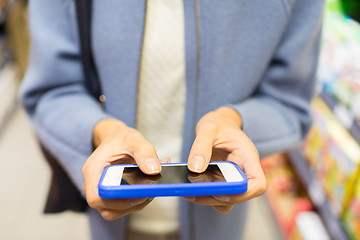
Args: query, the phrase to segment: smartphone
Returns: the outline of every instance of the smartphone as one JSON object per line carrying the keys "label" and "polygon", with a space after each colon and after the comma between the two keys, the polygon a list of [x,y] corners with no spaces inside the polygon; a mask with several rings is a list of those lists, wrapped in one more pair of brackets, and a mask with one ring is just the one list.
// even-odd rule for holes
{"label": "smartphone", "polygon": [[126,198],[158,197],[163,196],[196,196],[240,194],[247,191],[247,178],[241,169],[235,164],[231,162],[211,162],[205,172],[201,173],[194,173],[188,170],[186,163],[174,163],[162,164],[162,170],[160,174],[156,175],[146,175],[139,169],[137,165],[113,165],[109,166],[104,170],[98,185],[99,193],[100,197],[109,199]]}

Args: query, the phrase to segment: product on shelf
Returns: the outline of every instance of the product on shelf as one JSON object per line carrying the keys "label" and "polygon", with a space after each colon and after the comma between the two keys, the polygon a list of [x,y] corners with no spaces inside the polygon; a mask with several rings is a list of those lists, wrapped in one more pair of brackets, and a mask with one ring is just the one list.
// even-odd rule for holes
{"label": "product on shelf", "polygon": [[357,19],[355,20],[360,21],[360,2],[357,0],[341,0],[342,4],[342,8],[345,14],[352,18]]}
{"label": "product on shelf", "polygon": [[[267,179],[268,187],[267,191],[265,195],[267,199],[284,238],[285,239],[301,240],[303,238],[297,226],[297,219],[300,213],[305,212],[313,211],[313,205],[298,180],[286,156],[282,154],[278,154],[266,158],[262,160],[262,165]],[[327,231],[321,229],[322,232]]]}
{"label": "product on shelf", "polygon": [[342,217],[342,219],[344,227],[349,235],[351,239],[355,240],[356,239],[360,239],[360,178],[358,178],[354,189],[354,193]]}
{"label": "product on shelf", "polygon": [[304,154],[315,174],[320,181],[328,199],[331,209],[336,216],[340,216],[349,200],[358,172],[360,159],[360,146],[352,137],[345,128],[341,126],[325,103],[319,98],[314,98],[312,105],[314,120],[314,124],[307,137],[304,142],[303,148]]}
{"label": "product on shelf", "polygon": [[318,71],[318,80],[324,91],[333,96],[338,102],[342,104],[348,109],[355,119],[360,120],[360,33],[360,25],[355,21],[344,16],[341,11],[342,7],[339,1],[329,0],[327,2],[327,9],[324,20],[322,46]]}
{"label": "product on shelf", "polygon": [[296,224],[302,239],[307,240],[315,239],[318,240],[330,240],[330,238],[319,215],[316,212],[312,211],[305,211],[300,213],[299,213],[296,218]]}

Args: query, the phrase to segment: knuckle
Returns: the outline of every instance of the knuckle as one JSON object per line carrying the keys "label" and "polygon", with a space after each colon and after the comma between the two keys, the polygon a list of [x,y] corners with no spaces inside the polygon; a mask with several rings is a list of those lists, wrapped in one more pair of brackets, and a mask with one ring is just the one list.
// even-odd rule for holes
{"label": "knuckle", "polygon": [[89,162],[89,158],[88,158],[83,165],[81,170],[83,175],[85,175],[87,171]]}
{"label": "knuckle", "polygon": [[85,176],[93,164],[93,158],[90,156],[85,162],[82,167],[81,171],[83,176]]}
{"label": "knuckle", "polygon": [[156,154],[156,151],[154,146],[146,141],[144,141],[143,143],[142,141],[141,151],[144,153],[154,155]]}
{"label": "knuckle", "polygon": [[139,141],[139,138],[141,138],[141,134],[135,129],[129,128],[131,129],[128,129],[127,133],[124,137],[124,142],[135,143]]}
{"label": "knuckle", "polygon": [[125,137],[124,135],[124,143],[128,144],[131,148],[136,148],[141,145],[141,147],[142,151],[147,152],[155,153],[156,152],[155,148],[151,143],[146,140],[140,132],[135,129],[130,129],[128,133]]}
{"label": "knuckle", "polygon": [[218,126],[218,125],[215,121],[209,120],[208,121],[204,121],[197,125],[196,131],[197,135],[200,131],[203,132],[215,132],[217,130]]}
{"label": "knuckle", "polygon": [[83,166],[81,171],[83,176],[85,176],[86,170],[86,162]]}
{"label": "knuckle", "polygon": [[259,196],[264,194],[266,192],[267,188],[267,182],[264,176],[259,182],[258,190],[258,194]]}
{"label": "knuckle", "polygon": [[98,208],[99,204],[99,202],[97,198],[95,197],[87,197],[87,202],[89,206],[90,207],[95,209]]}

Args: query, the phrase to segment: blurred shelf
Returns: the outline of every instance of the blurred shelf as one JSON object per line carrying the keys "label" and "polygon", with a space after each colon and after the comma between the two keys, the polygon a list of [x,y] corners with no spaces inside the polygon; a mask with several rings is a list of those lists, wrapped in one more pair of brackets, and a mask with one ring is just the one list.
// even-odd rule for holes
{"label": "blurred shelf", "polygon": [[351,112],[342,105],[336,101],[336,99],[327,93],[323,91],[319,95],[321,98],[328,106],[331,109],[335,116],[338,120],[349,132],[358,143],[360,143],[360,126],[359,124]]}
{"label": "blurred shelf", "polygon": [[332,238],[338,240],[350,240],[346,233],[339,219],[332,213],[328,202],[327,202],[325,194],[319,181],[315,177],[308,165],[301,152],[295,150],[288,153],[289,161],[293,166],[299,177],[302,183],[310,197],[312,202],[317,209],[329,232]]}
{"label": "blurred shelf", "polygon": [[267,201],[266,201],[270,211],[275,220],[275,223],[277,224],[273,224],[277,227],[277,229],[281,238],[281,240],[285,240],[287,235],[285,230],[286,228],[286,227],[280,217],[277,210],[278,210],[275,206],[275,201],[272,196],[267,193],[264,194],[264,195]]}
{"label": "blurred shelf", "polygon": [[5,25],[6,15],[5,6],[5,2],[1,2],[0,0],[0,26],[4,26]]}
{"label": "blurred shelf", "polygon": [[9,62],[0,69],[0,103],[1,101],[0,108],[0,133],[8,121],[14,111],[17,104],[17,94],[19,82],[17,77],[18,73],[16,66],[13,63]]}

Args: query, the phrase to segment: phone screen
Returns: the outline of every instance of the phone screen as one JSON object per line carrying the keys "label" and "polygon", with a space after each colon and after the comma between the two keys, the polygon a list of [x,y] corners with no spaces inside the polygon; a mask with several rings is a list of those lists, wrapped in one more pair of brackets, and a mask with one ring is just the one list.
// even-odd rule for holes
{"label": "phone screen", "polygon": [[194,173],[188,170],[187,166],[181,166],[163,165],[161,173],[157,175],[147,175],[141,172],[141,170],[137,167],[125,167],[124,169],[123,176],[121,181],[121,185],[134,184],[164,184],[185,183],[208,182],[226,182],[226,181],[221,171],[217,165],[212,165],[210,164],[205,172],[201,173]]}

